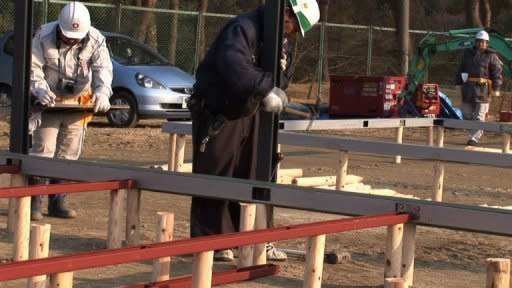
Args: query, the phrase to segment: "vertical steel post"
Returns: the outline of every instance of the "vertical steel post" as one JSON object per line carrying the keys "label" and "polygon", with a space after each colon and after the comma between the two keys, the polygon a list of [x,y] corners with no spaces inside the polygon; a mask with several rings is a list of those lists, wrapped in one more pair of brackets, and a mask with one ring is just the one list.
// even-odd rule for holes
{"label": "vertical steel post", "polygon": [[401,69],[402,75],[407,75],[409,66],[408,62],[409,46],[409,31],[410,19],[409,15],[410,15],[409,11],[410,9],[409,0],[400,1],[400,17],[399,32],[401,51]]}
{"label": "vertical steel post", "polygon": [[[265,18],[264,29],[264,47],[263,68],[265,71],[273,73],[273,78],[274,86],[280,86],[280,79],[279,58],[281,54],[283,41],[283,24],[285,0],[267,0],[265,5],[264,20]],[[273,166],[277,160],[277,139],[279,119],[278,116],[268,112],[260,111],[260,123],[258,135],[258,159],[256,175],[257,180],[266,181],[271,181]]]}
{"label": "vertical steel post", "polygon": [[195,75],[197,67],[198,67],[200,59],[199,58],[200,45],[201,41],[200,37],[202,37],[201,30],[203,19],[203,12],[199,12],[198,17],[196,29],[197,29],[196,34],[195,48],[195,52],[192,70],[192,74],[194,74]]}
{"label": "vertical steel post", "polygon": [[[324,43],[325,39],[326,23],[324,20],[321,24],[319,50],[319,56],[318,67],[319,71],[318,75],[317,98],[317,108],[318,108],[321,102],[321,93],[323,77],[324,77],[323,73],[323,69],[325,53],[324,49],[325,49]],[[317,109],[317,113],[319,113],[319,109],[318,109]]]}
{"label": "vertical steel post", "polygon": [[13,82],[11,115],[10,136],[10,145],[9,150],[10,152],[27,154],[29,145],[28,136],[28,121],[29,99],[30,68],[31,62],[31,45],[33,18],[33,0],[18,0],[15,4],[15,18],[14,39],[15,47],[13,65]]}
{"label": "vertical steel post", "polygon": [[373,41],[373,25],[370,25],[368,28],[368,42],[367,59],[366,76],[370,76],[371,74],[372,57]]}

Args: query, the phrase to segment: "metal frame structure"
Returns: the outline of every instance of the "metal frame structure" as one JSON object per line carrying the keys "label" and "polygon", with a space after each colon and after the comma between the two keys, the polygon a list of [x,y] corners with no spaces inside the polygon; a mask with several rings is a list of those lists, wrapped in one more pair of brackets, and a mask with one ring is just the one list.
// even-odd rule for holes
{"label": "metal frame structure", "polygon": [[411,220],[411,215],[404,213],[386,213],[386,214],[334,220],[283,227],[224,234],[200,237],[132,247],[97,251],[17,262],[0,265],[0,281],[5,281],[46,274],[52,274],[127,263],[155,259],[161,257],[169,257],[188,254],[225,249],[240,246],[320,235],[379,227],[390,225],[406,223]]}
{"label": "metal frame structure", "polygon": [[[106,181],[130,179],[136,181],[138,189],[175,194],[194,196],[223,198],[235,201],[268,204],[283,207],[352,216],[371,215],[400,211],[413,213],[417,215],[414,222],[419,225],[423,225],[511,236],[512,211],[510,210],[410,199],[371,195],[363,195],[350,192],[326,190],[231,178],[207,175],[177,173],[134,167],[58,159],[51,159],[11,153],[0,153],[0,163],[20,163],[21,173],[46,177],[55,177],[80,181]],[[406,151],[408,156],[441,153],[440,148],[418,146]],[[507,168],[512,164],[510,156],[498,154],[496,160],[502,157],[507,159]],[[342,147],[343,139],[338,139],[337,147]],[[486,152],[467,152],[465,155],[485,153]],[[388,143],[397,146],[396,150],[403,154],[398,144]],[[369,147],[371,141],[367,141],[364,147]],[[381,147],[383,143],[372,144]],[[310,137],[304,134],[304,138]],[[47,168],[51,166],[51,171]]]}

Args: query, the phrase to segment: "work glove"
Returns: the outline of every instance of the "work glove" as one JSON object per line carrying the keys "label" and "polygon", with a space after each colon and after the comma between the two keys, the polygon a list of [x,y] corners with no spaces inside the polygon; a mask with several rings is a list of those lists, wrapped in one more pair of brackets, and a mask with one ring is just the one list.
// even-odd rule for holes
{"label": "work glove", "polygon": [[493,94],[494,97],[500,97],[501,95],[500,96],[500,91],[494,91]]}
{"label": "work glove", "polygon": [[286,51],[283,47],[282,56],[280,60],[280,65],[281,71],[285,71],[287,67],[287,56]]}
{"label": "work glove", "polygon": [[277,87],[275,87],[262,99],[263,109],[264,111],[269,112],[278,113],[282,112],[282,111],[288,102],[288,98],[283,90]]}
{"label": "work glove", "polygon": [[52,104],[55,104],[55,101],[56,97],[54,93],[41,88],[35,88],[32,90],[32,94],[36,97],[36,101],[40,103],[40,104],[44,106],[48,106]]}
{"label": "work glove", "polygon": [[101,94],[94,94],[92,100],[94,103],[94,113],[101,112],[106,112],[110,109],[110,105],[109,98],[107,95]]}

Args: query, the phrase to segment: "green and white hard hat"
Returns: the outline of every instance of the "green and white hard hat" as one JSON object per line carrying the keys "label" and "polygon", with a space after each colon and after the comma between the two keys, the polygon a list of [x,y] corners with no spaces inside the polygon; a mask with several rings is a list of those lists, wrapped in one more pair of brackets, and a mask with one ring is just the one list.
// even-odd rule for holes
{"label": "green and white hard hat", "polygon": [[318,5],[316,0],[289,0],[292,9],[296,16],[298,20],[301,31],[302,36],[304,36],[305,32],[309,31],[313,26],[315,24],[319,21],[320,17],[320,13]]}

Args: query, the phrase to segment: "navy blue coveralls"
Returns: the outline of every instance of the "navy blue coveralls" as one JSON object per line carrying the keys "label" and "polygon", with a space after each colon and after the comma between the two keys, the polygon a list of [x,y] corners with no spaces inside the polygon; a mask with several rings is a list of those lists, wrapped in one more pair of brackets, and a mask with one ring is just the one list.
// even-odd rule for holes
{"label": "navy blue coveralls", "polygon": [[[256,11],[238,16],[228,23],[221,31],[198,68],[196,76],[195,93],[204,99],[205,109],[198,113],[193,113],[192,119],[193,163],[193,172],[198,173],[246,179],[255,179],[258,154],[257,139],[259,127],[259,107],[261,101],[273,87],[272,74],[264,71],[261,64],[263,45],[264,8],[260,7]],[[191,237],[235,232],[239,230],[240,214],[239,203],[215,198],[215,191],[210,191],[212,198],[192,197],[190,231]],[[216,136],[212,137],[206,145],[203,153],[199,150],[202,141],[207,135],[211,115],[222,115],[229,120]],[[291,55],[286,44],[286,49],[288,64],[281,77],[281,90],[287,87],[290,74]]]}

